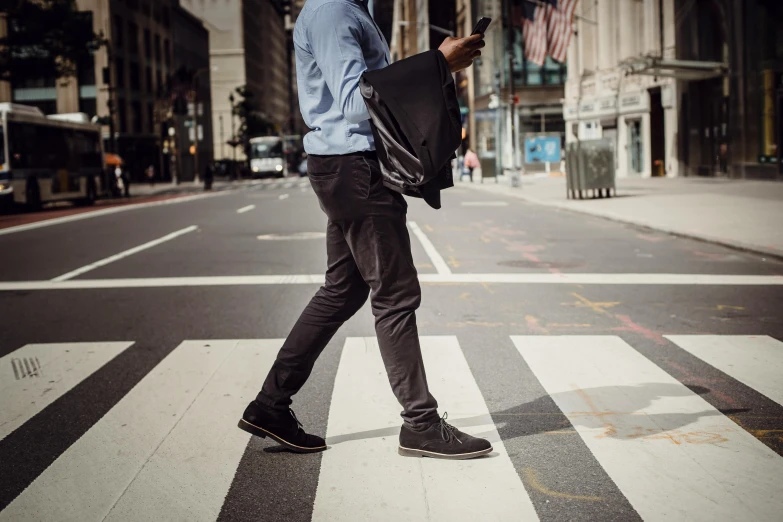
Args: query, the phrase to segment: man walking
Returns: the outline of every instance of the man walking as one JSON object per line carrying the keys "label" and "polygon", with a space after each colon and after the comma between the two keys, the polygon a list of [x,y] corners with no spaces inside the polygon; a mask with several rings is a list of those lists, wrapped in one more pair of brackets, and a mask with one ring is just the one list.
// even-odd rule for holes
{"label": "man walking", "polygon": [[[420,349],[415,314],[422,298],[406,226],[407,204],[402,195],[383,186],[367,109],[358,87],[362,73],[383,68],[391,64],[387,43],[368,11],[367,0],[308,0],[299,16],[294,31],[297,77],[301,113],[311,131],[303,138],[308,158],[308,174],[320,205],[327,216],[327,270],[324,283],[302,313],[282,347],[256,399],[248,405],[238,426],[256,436],[271,437],[291,450],[304,453],[327,449],[323,438],[306,433],[290,409],[291,398],[305,383],[318,356],[341,325],[363,306],[370,294],[379,346],[392,390],[403,408],[399,454],[457,459],[476,457],[491,452],[490,442],[465,434],[438,416],[436,400],[429,391]],[[453,73],[470,66],[484,44],[482,34],[462,39],[449,38],[439,47]]]}

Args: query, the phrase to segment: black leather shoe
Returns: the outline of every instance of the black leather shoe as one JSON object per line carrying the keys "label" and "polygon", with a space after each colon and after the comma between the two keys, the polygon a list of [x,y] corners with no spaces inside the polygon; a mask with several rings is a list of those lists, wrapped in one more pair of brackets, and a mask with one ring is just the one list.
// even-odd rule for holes
{"label": "black leather shoe", "polygon": [[420,431],[414,430],[406,425],[402,427],[400,434],[400,442],[398,453],[403,456],[412,456],[459,460],[474,458],[490,453],[493,448],[488,440],[474,437],[463,432],[446,422],[448,414],[444,413],[443,418]]}
{"label": "black leather shoe", "polygon": [[297,453],[310,453],[324,451],[327,447],[323,438],[306,433],[291,409],[287,411],[277,411],[253,401],[247,407],[238,424],[239,428],[254,435],[264,438],[268,436],[290,450]]}

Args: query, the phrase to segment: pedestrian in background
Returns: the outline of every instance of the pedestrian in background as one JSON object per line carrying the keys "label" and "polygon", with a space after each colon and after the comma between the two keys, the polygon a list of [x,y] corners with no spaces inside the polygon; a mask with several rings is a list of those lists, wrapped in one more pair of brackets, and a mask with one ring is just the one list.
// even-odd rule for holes
{"label": "pedestrian in background", "polygon": [[[438,415],[438,403],[429,391],[419,341],[415,313],[422,297],[406,224],[407,204],[402,194],[387,187],[378,161],[369,112],[359,87],[364,72],[386,68],[391,63],[389,47],[367,9],[367,0],[307,0],[297,20],[293,35],[300,107],[305,122],[312,131],[304,137],[308,174],[322,210],[327,214],[327,267],[325,282],[302,313],[282,347],[257,396],[246,408],[238,426],[253,435],[272,438],[292,451],[302,453],[326,450],[324,438],[306,433],[291,410],[292,397],[304,386],[320,353],[340,327],[362,307],[370,293],[379,346],[393,392],[404,409],[399,448],[401,454],[454,459],[471,458],[489,453],[493,449],[489,441],[462,432]],[[464,38],[447,38],[437,51],[451,73],[470,67],[484,45],[483,34]]]}
{"label": "pedestrian in background", "polygon": [[465,154],[464,159],[464,168],[460,176],[460,182],[462,179],[463,175],[467,174],[469,176],[470,182],[473,182],[473,173],[474,169],[480,166],[480,164],[477,156],[472,150],[468,148]]}

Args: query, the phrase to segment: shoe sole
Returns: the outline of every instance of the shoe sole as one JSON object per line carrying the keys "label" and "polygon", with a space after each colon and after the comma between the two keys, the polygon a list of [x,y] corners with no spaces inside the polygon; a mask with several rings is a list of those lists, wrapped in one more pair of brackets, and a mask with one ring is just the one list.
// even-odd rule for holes
{"label": "shoe sole", "polygon": [[406,448],[399,445],[398,454],[402,456],[413,457],[426,457],[451,460],[466,460],[486,455],[494,450],[491,446],[487,449],[469,453],[453,454],[445,454],[414,449]]}
{"label": "shoe sole", "polygon": [[293,444],[265,429],[250,423],[241,418],[237,426],[241,429],[253,435],[263,438],[269,437],[295,453],[313,453],[323,451],[327,449],[327,445],[315,447],[304,447]]}

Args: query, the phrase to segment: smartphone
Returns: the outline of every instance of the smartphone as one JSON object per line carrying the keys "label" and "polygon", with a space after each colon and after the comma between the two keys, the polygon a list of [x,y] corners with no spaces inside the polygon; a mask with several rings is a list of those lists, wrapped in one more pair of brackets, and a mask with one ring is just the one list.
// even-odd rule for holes
{"label": "smartphone", "polygon": [[471,35],[484,34],[486,30],[490,24],[493,18],[485,17],[480,18],[475,26]]}

